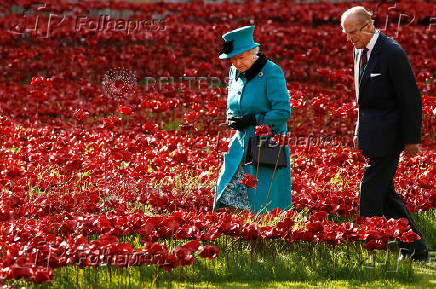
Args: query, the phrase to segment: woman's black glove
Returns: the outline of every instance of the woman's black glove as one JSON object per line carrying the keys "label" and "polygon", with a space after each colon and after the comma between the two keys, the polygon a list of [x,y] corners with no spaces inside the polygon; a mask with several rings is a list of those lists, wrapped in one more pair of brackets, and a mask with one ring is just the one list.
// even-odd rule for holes
{"label": "woman's black glove", "polygon": [[237,130],[242,130],[251,125],[256,125],[256,121],[255,114],[251,113],[253,114],[249,114],[239,117],[234,116],[230,114],[227,119],[227,125],[231,128]]}

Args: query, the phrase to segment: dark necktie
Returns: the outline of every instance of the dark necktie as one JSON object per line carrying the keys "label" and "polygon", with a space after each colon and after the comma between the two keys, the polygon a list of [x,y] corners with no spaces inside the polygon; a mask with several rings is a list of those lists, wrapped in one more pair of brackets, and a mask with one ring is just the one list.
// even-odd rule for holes
{"label": "dark necktie", "polygon": [[246,72],[245,74],[245,72],[241,72],[238,70],[237,70],[235,79],[236,79],[237,82],[238,78],[243,77],[245,77]]}
{"label": "dark necktie", "polygon": [[368,61],[367,56],[368,49],[366,48],[364,48],[362,52],[360,57],[359,72],[359,80],[361,80],[362,76]]}

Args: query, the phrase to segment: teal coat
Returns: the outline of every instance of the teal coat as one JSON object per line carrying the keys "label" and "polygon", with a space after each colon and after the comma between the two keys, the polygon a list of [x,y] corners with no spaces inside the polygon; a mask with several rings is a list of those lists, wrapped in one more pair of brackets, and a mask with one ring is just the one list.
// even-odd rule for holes
{"label": "teal coat", "polygon": [[[255,113],[258,124],[265,124],[270,126],[274,134],[278,133],[283,135],[287,133],[287,122],[291,114],[290,101],[282,69],[274,63],[268,60],[258,74],[249,81],[244,77],[235,78],[237,69],[232,65],[230,69],[227,104],[227,113],[231,113],[236,116],[240,116],[251,113]],[[289,210],[291,206],[291,193],[290,154],[289,147],[285,146],[284,151],[288,160],[288,167],[277,169],[275,173],[272,187],[267,206],[266,202],[273,172],[273,168],[259,166],[258,181],[256,195],[254,187],[248,190],[248,200],[253,214],[264,213],[278,207],[283,210]],[[232,138],[228,151],[224,155],[224,161],[219,174],[214,203],[214,210],[219,208],[217,202],[226,185],[237,171],[239,165],[246,155],[249,137],[255,136],[255,127],[251,126],[242,131],[236,131]],[[244,165],[245,172],[256,178],[256,165]]]}

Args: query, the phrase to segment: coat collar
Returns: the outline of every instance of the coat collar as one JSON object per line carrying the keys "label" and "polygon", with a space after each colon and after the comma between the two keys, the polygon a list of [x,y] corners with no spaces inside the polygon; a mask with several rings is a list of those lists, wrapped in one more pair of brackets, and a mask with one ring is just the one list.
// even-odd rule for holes
{"label": "coat collar", "polygon": [[386,35],[381,32],[380,31],[377,40],[371,53],[378,54],[386,39],[387,39]]}
{"label": "coat collar", "polygon": [[377,56],[381,51],[381,47],[382,49],[383,45],[387,38],[382,32],[379,32],[379,35],[372,51],[371,52],[371,56],[366,67],[364,72],[362,76],[361,82],[359,84],[359,94],[360,96],[363,89],[363,88],[367,82],[369,73],[370,72],[372,71],[377,61],[378,56]]}
{"label": "coat collar", "polygon": [[266,64],[268,59],[267,58],[263,53],[258,53],[259,58],[255,61],[253,65],[246,71],[244,72],[239,72],[237,69],[236,72],[235,78],[237,82],[239,77],[245,77],[247,81],[247,82],[254,78],[261,70],[265,65]]}

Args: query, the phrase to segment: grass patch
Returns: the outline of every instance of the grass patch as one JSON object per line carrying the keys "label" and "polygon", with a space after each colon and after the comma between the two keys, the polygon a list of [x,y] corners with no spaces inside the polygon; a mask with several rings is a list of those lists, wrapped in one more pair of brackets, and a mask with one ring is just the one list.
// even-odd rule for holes
{"label": "grass patch", "polygon": [[425,239],[428,247],[430,251],[436,251],[436,208],[428,211],[423,211],[416,213],[412,213],[412,217]]}
{"label": "grass patch", "polygon": [[[73,266],[56,269],[54,279],[51,284],[33,284],[24,280],[10,281],[6,283],[16,288],[135,288],[436,288],[436,260],[425,263],[414,263],[407,259],[398,261],[397,243],[390,243],[387,251],[367,252],[361,243],[342,244],[334,248],[329,245],[303,242],[287,243],[280,240],[268,240],[254,241],[238,240],[227,237],[223,237],[212,243],[220,248],[220,257],[215,260],[196,258],[195,265],[188,267],[179,267],[169,273],[155,266],[145,266],[126,268],[118,268],[112,265],[82,269]],[[164,240],[168,247],[182,244],[184,241]],[[132,237],[132,242],[137,241],[137,237]]]}

